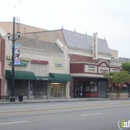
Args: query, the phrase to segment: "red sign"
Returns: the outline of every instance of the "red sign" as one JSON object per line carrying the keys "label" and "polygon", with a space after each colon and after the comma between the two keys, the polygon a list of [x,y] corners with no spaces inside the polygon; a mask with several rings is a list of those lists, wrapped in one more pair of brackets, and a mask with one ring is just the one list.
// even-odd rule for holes
{"label": "red sign", "polygon": [[45,64],[45,65],[49,64],[48,61],[39,60],[35,60],[33,59],[32,58],[31,63],[38,64]]}

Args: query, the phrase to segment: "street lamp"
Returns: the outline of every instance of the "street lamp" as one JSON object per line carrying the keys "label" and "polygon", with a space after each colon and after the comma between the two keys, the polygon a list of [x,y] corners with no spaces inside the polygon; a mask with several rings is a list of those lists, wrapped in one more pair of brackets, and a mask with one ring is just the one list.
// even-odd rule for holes
{"label": "street lamp", "polygon": [[16,40],[20,38],[20,32],[17,33],[17,38],[15,38],[15,17],[13,17],[13,36],[11,39],[11,34],[9,33],[7,34],[8,38],[8,40],[11,40],[12,42],[12,79],[11,92],[10,102],[15,102],[15,75],[14,62],[14,55],[15,49],[14,45]]}

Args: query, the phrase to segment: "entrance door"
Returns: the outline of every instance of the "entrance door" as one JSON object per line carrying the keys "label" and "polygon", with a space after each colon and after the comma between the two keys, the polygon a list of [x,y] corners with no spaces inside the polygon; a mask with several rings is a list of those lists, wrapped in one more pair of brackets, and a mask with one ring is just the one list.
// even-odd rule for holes
{"label": "entrance door", "polygon": [[107,92],[106,88],[107,90],[107,85],[106,81],[99,81],[98,84],[98,97],[101,98],[106,98],[106,90]]}
{"label": "entrance door", "polygon": [[62,96],[61,93],[61,84],[59,83],[53,83],[55,84],[51,84],[51,97],[61,97]]}

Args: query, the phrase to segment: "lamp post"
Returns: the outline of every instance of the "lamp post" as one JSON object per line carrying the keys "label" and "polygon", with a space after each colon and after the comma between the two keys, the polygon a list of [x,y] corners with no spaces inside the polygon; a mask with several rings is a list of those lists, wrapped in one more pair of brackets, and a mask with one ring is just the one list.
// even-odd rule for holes
{"label": "lamp post", "polygon": [[15,46],[13,45],[15,45],[15,41],[20,38],[20,32],[17,33],[17,38],[15,38],[15,17],[13,17],[13,36],[11,40],[11,35],[10,33],[7,34],[8,38],[9,41],[10,39],[12,42],[12,79],[11,92],[10,102],[15,102],[15,70],[14,66],[15,62],[14,64],[14,59],[15,55],[14,54],[15,50]]}

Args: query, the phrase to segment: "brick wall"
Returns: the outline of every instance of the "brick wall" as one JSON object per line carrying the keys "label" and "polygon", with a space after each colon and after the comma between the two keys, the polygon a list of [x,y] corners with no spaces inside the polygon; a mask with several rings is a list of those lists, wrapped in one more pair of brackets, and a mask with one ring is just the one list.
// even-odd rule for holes
{"label": "brick wall", "polygon": [[1,76],[3,76],[3,79],[1,79],[1,89],[0,87],[1,91],[1,95],[5,95],[5,67],[4,69],[5,63],[5,40],[4,39],[0,39],[0,54],[1,68]]}
{"label": "brick wall", "polygon": [[[105,59],[98,59],[96,60],[91,57],[86,56],[76,55],[72,54],[70,58],[70,62],[89,62],[94,63],[98,62],[102,60],[103,60]],[[110,60],[106,60],[109,64],[110,62]]]}

